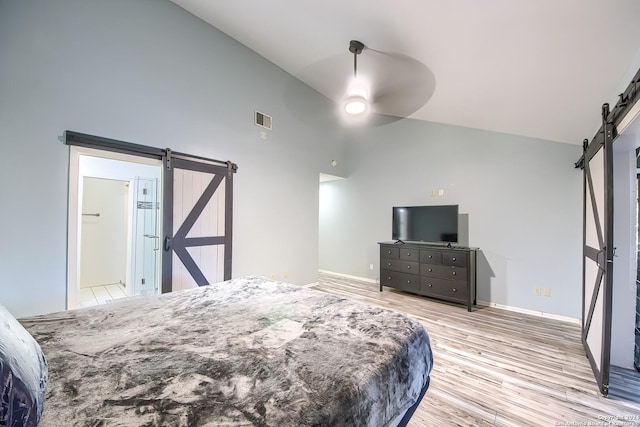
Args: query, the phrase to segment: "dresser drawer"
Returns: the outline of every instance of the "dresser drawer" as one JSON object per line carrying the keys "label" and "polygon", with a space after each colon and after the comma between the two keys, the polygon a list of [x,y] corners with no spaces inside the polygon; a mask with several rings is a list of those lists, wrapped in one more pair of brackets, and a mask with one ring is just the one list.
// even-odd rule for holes
{"label": "dresser drawer", "polygon": [[420,253],[420,261],[421,263],[432,264],[442,264],[442,253],[438,251],[421,250]]}
{"label": "dresser drawer", "polygon": [[420,276],[387,270],[382,270],[380,281],[381,285],[396,288],[407,292],[420,293]]}
{"label": "dresser drawer", "polygon": [[442,265],[420,264],[420,274],[424,276],[447,279],[461,281],[467,281],[467,268],[459,267]]}
{"label": "dresser drawer", "polygon": [[442,264],[445,265],[450,266],[467,267],[468,265],[467,258],[467,254],[457,253],[442,253]]}
{"label": "dresser drawer", "polygon": [[418,275],[420,271],[420,265],[418,262],[414,262],[401,260],[383,259],[381,262],[381,269],[390,270],[400,272],[413,274]]}
{"label": "dresser drawer", "polygon": [[380,253],[381,259],[399,259],[399,248],[397,247],[385,246],[381,246],[380,249]]}
{"label": "dresser drawer", "polygon": [[400,252],[399,256],[401,260],[413,261],[417,262],[419,261],[419,257],[420,251],[416,249],[407,249],[399,248]]}
{"label": "dresser drawer", "polygon": [[428,296],[439,297],[439,298],[459,300],[467,300],[468,296],[468,286],[464,283],[436,278],[422,277],[421,279],[420,294]]}

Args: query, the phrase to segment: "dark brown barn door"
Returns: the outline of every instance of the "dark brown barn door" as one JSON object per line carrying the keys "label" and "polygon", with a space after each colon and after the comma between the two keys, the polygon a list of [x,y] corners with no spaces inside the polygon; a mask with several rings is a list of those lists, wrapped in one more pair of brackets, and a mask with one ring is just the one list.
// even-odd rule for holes
{"label": "dark brown barn door", "polygon": [[164,164],[164,196],[167,201],[164,216],[164,245],[162,291],[167,292],[201,286],[231,278],[232,224],[232,210],[233,176],[237,166],[229,162],[226,163],[172,152],[168,149]]}
{"label": "dark brown barn door", "polygon": [[609,113],[607,104],[603,110],[602,138],[595,138],[590,144],[585,146],[584,161],[584,222],[583,239],[584,243],[583,280],[582,341],[600,390],[604,395],[608,395],[610,360],[612,288],[613,284],[613,181],[612,132],[611,125],[607,120]]}

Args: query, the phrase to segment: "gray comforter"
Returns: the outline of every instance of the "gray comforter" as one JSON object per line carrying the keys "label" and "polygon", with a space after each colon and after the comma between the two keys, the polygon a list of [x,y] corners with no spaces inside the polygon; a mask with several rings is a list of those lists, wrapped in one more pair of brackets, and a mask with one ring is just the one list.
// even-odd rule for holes
{"label": "gray comforter", "polygon": [[49,384],[41,426],[102,425],[220,426],[239,425],[274,426],[386,426],[415,403],[428,379],[433,361],[427,333],[419,323],[399,313],[296,286],[249,277],[166,295],[129,300],[92,308],[21,319],[21,323],[39,342],[49,363]]}

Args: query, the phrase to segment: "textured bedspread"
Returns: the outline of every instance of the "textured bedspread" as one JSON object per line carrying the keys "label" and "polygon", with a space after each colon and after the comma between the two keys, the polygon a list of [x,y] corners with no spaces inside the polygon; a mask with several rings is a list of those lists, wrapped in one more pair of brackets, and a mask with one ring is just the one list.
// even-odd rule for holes
{"label": "textured bedspread", "polygon": [[395,312],[295,286],[249,277],[166,295],[129,300],[98,307],[21,319],[22,323],[40,344],[49,363],[49,385],[41,426],[139,426],[218,426],[245,425],[268,426],[385,426],[415,402],[427,381],[433,361],[427,333],[419,323]]}

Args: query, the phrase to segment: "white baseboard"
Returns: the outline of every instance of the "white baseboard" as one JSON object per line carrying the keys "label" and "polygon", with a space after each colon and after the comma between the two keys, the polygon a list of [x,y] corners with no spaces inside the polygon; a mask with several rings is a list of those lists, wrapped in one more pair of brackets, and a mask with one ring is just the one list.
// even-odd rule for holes
{"label": "white baseboard", "polygon": [[[503,310],[515,312],[551,319],[557,320],[579,325],[581,324],[581,320],[575,318],[543,312],[515,307],[489,302],[477,300],[477,305],[481,306],[498,308]],[[340,273],[326,270],[318,270],[319,273],[331,274],[340,277],[362,281],[375,284],[379,284],[378,280]],[[305,286],[309,287],[317,284],[317,282]]]}
{"label": "white baseboard", "polygon": [[483,301],[477,301],[477,305],[481,306],[498,308],[499,309],[525,314],[541,317],[557,320],[579,325],[581,324],[581,320],[575,318],[548,313],[532,310],[515,307],[494,303]]}
{"label": "white baseboard", "polygon": [[370,283],[379,284],[378,280],[374,279],[367,278],[351,275],[336,272],[324,270],[318,270],[319,273],[324,273],[346,278],[351,279],[362,281]]}

